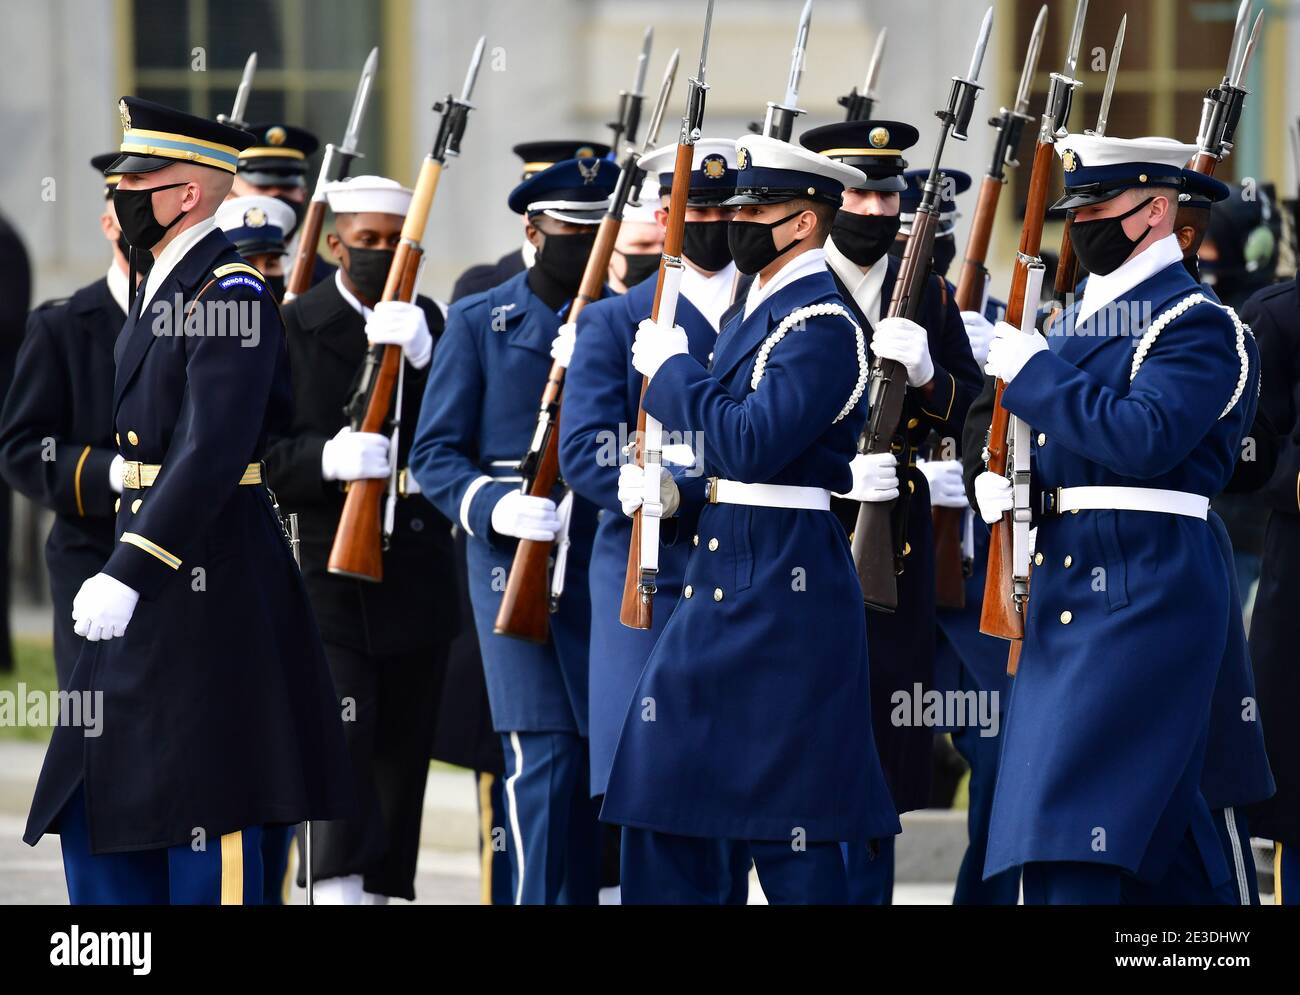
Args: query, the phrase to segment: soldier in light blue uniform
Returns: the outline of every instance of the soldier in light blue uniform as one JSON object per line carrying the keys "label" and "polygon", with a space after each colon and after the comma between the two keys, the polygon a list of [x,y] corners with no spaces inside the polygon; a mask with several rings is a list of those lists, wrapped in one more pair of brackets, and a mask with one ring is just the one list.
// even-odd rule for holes
{"label": "soldier in light blue uniform", "polygon": [[522,494],[515,469],[531,438],[557,332],[575,294],[619,170],[611,161],[591,158],[563,161],[523,181],[509,196],[510,209],[527,216],[527,238],[537,248],[536,265],[494,288],[453,304],[442,341],[432,363],[409,464],[425,495],[468,534],[468,579],[494,725],[502,736],[506,762],[507,843],[515,903],[595,902],[597,859],[595,810],[587,795],[587,661],[590,618],[586,573],[595,527],[596,507],[576,495],[569,510],[567,580],[545,644],[537,645],[493,633],[494,623],[518,539],[553,540],[562,525],[556,501]]}
{"label": "soldier in light blue uniform", "polygon": [[[682,542],[663,548],[657,579],[659,608],[653,614],[653,629],[645,631],[621,625],[619,611],[631,532],[631,521],[623,515],[618,495],[620,452],[637,420],[643,376],[632,366],[631,347],[639,323],[650,316],[658,282],[657,275],[632,287],[626,294],[585,307],[578,322],[563,329],[576,344],[567,371],[559,456],[563,476],[576,493],[602,508],[589,573],[592,609],[589,686],[592,797],[603,796],[618,737],[643,666],[680,593],[690,544]],[[727,223],[735,209],[719,205],[736,192],[735,140],[703,138],[695,143],[685,224],[683,279],[676,320],[687,332],[690,355],[705,366],[713,353],[722,316],[743,284],[727,246]],[[639,163],[660,185],[659,223],[666,224],[676,144],[646,154]],[[724,900],[744,903],[747,890],[748,856],[742,848],[731,848],[733,870]],[[692,466],[694,433],[689,431],[670,441],[669,460],[684,468]]]}
{"label": "soldier in light blue uniform", "polygon": [[[1009,709],[992,812],[986,875],[1021,865],[1027,903],[1237,902],[1238,898],[1203,784],[1214,697],[1230,635],[1228,570],[1207,503],[1230,479],[1258,390],[1245,328],[1232,312],[1205,296],[1187,270],[1173,229],[1178,196],[1186,184],[1182,166],[1196,148],[1162,140],[1080,136],[1059,141],[1067,193],[1057,205],[1075,211],[1071,243],[1091,279],[1045,340],[999,323],[985,370],[1007,382],[1004,406],[1032,426],[1037,546],[1024,647]],[[985,472],[974,483],[981,514],[989,521],[1011,506],[1007,479]]]}
{"label": "soldier in light blue uniform", "polygon": [[[624,902],[707,902],[716,900],[723,868],[718,841],[745,842],[769,902],[847,902],[848,880],[839,842],[866,843],[898,832],[898,818],[883,777],[872,733],[864,613],[846,534],[830,510],[830,492],[852,489],[857,437],[865,421],[866,334],[837,293],[821,248],[845,190],[863,181],[860,170],[775,139],[748,136],[737,141],[737,215],[729,224],[729,243],[738,269],[757,275],[737,316],[724,326],[708,368],[691,356],[687,331],[642,323],[633,345],[633,366],[651,379],[644,406],[667,430],[698,429],[706,479],[679,474],[661,479],[665,515],[676,518],[677,541],[691,541],[681,600],[658,639],[632,697],[613,762],[601,818],[624,826],[622,862]],[[629,515],[641,504],[642,473],[633,463],[620,472],[620,500]]]}

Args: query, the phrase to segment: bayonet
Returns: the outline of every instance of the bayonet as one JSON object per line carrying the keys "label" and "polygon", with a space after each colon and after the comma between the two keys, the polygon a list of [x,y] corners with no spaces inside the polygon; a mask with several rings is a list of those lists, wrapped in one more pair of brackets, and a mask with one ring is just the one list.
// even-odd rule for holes
{"label": "bayonet", "polygon": [[1044,38],[1048,11],[1047,5],[1043,4],[1037,16],[1028,46],[1017,90],[1014,107],[1015,114],[1024,116],[1028,114],[1032,87],[1037,70]]}
{"label": "bayonet", "polygon": [[706,81],[707,57],[711,31],[711,23],[715,0],[708,0],[697,75],[689,79],[688,84],[687,109],[683,119],[682,129],[678,145],[693,145],[701,136],[701,132],[706,94],[709,86]]}
{"label": "bayonet", "polygon": [[648,26],[644,33],[642,50],[638,57],[637,68],[632,92],[638,95],[643,93],[654,35],[653,26]]}
{"label": "bayonet", "polygon": [[1120,63],[1126,28],[1127,16],[1126,13],[1122,18],[1111,54],[1107,77],[1102,96],[1096,128],[1090,133],[1100,138],[1105,135],[1109,112],[1118,71]]}
{"label": "bayonet", "polygon": [[669,98],[675,82],[675,78],[679,63],[680,49],[674,49],[667,64],[656,103],[654,107],[643,146],[643,152],[650,152],[656,145]]}
{"label": "bayonet", "polygon": [[460,144],[470,110],[474,109],[471,99],[484,52],[486,37],[481,36],[475,46],[465,78],[460,97],[456,98],[450,94],[443,100],[435,104],[433,109],[442,115],[438,131],[430,157],[441,163],[445,163],[447,158],[460,156]]}
{"label": "bayonet", "polygon": [[643,43],[637,59],[632,90],[619,90],[617,118],[608,125],[614,133],[612,147],[618,149],[625,141],[627,149],[634,149],[644,98],[644,86],[653,39],[653,26],[646,28],[643,38]]}
{"label": "bayonet", "polygon": [[793,50],[786,91],[782,103],[768,102],[765,120],[761,130],[762,134],[788,142],[792,134],[794,121],[797,116],[807,112],[797,107],[812,11],[812,0],[806,0],[800,19]]}
{"label": "bayonet", "polygon": [[1082,41],[1083,31],[1089,0],[1078,0],[1063,72],[1053,72],[1050,77],[1048,99],[1039,136],[1040,143],[1051,143],[1067,129],[1074,92],[1082,83],[1074,77]]}
{"label": "bayonet", "polygon": [[1221,85],[1206,91],[1197,141],[1198,151],[1190,167],[1200,172],[1213,173],[1213,163],[1227,156],[1233,148],[1235,132],[1247,92],[1243,85],[1257,44],[1262,24],[1263,12],[1259,12],[1250,28],[1250,0],[1243,0],[1238,12],[1227,64]]}
{"label": "bayonet", "polygon": [[863,86],[862,92],[867,98],[874,99],[876,94],[876,88],[883,57],[884,48],[888,33],[887,27],[882,27],[877,37]]}
{"label": "bayonet", "polygon": [[378,47],[373,47],[365,62],[355,95],[342,142],[338,147],[339,151],[349,156],[355,156],[359,138],[361,124],[364,118],[369,98],[372,90],[378,63]]}
{"label": "bayonet", "polygon": [[1243,86],[1248,71],[1249,65],[1257,46],[1264,13],[1261,9],[1256,17],[1253,27],[1237,68],[1233,84],[1239,88]]}
{"label": "bayonet", "polygon": [[244,118],[253,80],[257,67],[257,54],[254,50],[248,57],[245,64],[240,82],[237,89],[230,115],[218,115],[218,122],[237,128],[247,129],[248,125]]}
{"label": "bayonet", "polygon": [[1235,70],[1243,47],[1247,39],[1246,33],[1251,0],[1242,0],[1238,10],[1232,40],[1229,51],[1227,65],[1223,79],[1223,83],[1233,83],[1235,78]]}
{"label": "bayonet", "polygon": [[846,121],[863,121],[871,119],[877,96],[876,91],[888,29],[882,27],[878,33],[861,91],[855,88],[847,94],[837,98],[837,103],[846,108]]}
{"label": "bayonet", "polygon": [[1066,75],[1073,76],[1076,72],[1078,56],[1080,51],[1087,6],[1087,0],[1079,0],[1076,10],[1076,14],[1069,43],[1065,69]]}

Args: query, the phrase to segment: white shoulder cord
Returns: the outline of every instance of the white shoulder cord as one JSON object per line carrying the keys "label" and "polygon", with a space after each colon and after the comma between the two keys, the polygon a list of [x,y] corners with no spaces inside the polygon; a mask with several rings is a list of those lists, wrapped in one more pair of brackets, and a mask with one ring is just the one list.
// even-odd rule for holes
{"label": "white shoulder cord", "polygon": [[836,423],[846,417],[855,407],[865,392],[869,376],[869,369],[866,358],[866,344],[862,330],[848,310],[839,304],[826,302],[798,308],[785,317],[763,343],[758,351],[751,380],[751,390],[756,390],[763,377],[770,352],[784,337],[789,330],[801,325],[810,317],[838,315],[846,319],[854,328],[858,373],[857,380],[848,400],[834,420]]}
{"label": "white shoulder cord", "polygon": [[[1135,350],[1130,372],[1130,383],[1135,378],[1151,347],[1165,327],[1196,305],[1203,302],[1212,303],[1203,293],[1197,292],[1188,296],[1159,316],[1144,333]],[[1249,358],[1245,348],[1245,336],[1251,332],[1232,308],[1225,305],[1216,305],[1224,311],[1233,322],[1236,334],[1235,349],[1239,359],[1240,371],[1235,389],[1229,401],[1219,416],[1223,418],[1231,411],[1244,392],[1249,375]]]}

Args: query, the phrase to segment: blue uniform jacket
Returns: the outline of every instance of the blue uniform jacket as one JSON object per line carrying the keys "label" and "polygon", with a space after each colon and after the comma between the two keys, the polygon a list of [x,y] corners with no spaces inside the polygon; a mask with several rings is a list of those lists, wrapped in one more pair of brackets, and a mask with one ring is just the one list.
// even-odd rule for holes
{"label": "blue uniform jacket", "polygon": [[494,724],[498,732],[587,732],[587,652],[590,615],[586,570],[595,531],[596,507],[583,497],[574,496],[565,592],[551,618],[551,640],[540,646],[493,633],[493,626],[517,541],[492,531],[491,510],[508,491],[520,487],[514,471],[534,432],[539,401],[551,366],[550,347],[562,319],[528,288],[526,270],[493,289],[464,298],[449,310],[446,327],[432,361],[410,457],[410,467],[427,499],[468,533],[468,580]]}
{"label": "blue uniform jacket", "polygon": [[[1091,511],[1041,517],[1024,647],[1008,713],[992,815],[986,875],[1030,861],[1092,861],[1114,864],[1148,879],[1160,876],[1186,833],[1194,834],[1212,882],[1226,880],[1227,869],[1200,785],[1214,692],[1229,635],[1228,570],[1212,525],[1194,518],[1149,512]],[[1034,356],[1005,390],[1004,406],[1032,426],[1036,487],[1103,485],[1161,488],[1213,496],[1231,477],[1255,391],[1245,333],[1214,302],[1184,303],[1201,289],[1177,262],[1148,278],[1101,313],[1075,325],[1073,304],[1053,327],[1049,349]]]}
{"label": "blue uniform jacket", "polygon": [[[706,503],[694,485],[683,485],[680,529],[700,539],[691,545],[682,596],[646,663],[628,710],[611,772],[602,817],[605,821],[689,836],[746,840],[865,841],[897,833],[900,825],[880,767],[871,728],[870,682],[861,595],[845,531],[830,512]],[[843,314],[812,314],[775,341],[781,320],[809,304],[845,308],[828,271],[797,279],[760,303],[748,319],[735,318],[723,328],[709,369],[690,356],[673,356],[656,372],[644,405],[667,429],[698,428],[706,473],[733,480],[845,490],[851,482],[849,467],[865,417],[866,333]]]}
{"label": "blue uniform jacket", "polygon": [[[151,301],[128,317],[117,340],[112,426],[125,459],[162,466],[153,487],[124,489],[117,514],[117,540],[103,570],[141,594],[124,637],[84,645],[69,681],[70,690],[103,693],[102,736],[85,737],[79,727],[56,728],[35,794],[25,839],[32,844],[49,829],[83,777],[94,853],[157,848],[192,842],[198,827],[212,840],[244,827],[346,817],[353,803],[340,712],[305,589],[265,484],[240,485],[248,464],[261,461],[269,434],[283,430],[289,413],[290,383],[283,330],[274,300],[262,280],[250,274],[224,233],[214,229],[193,245],[159,286]],[[205,318],[182,329],[172,307],[177,295]]]}
{"label": "blue uniform jacket", "polygon": [[[683,542],[661,547],[653,628],[648,632],[621,625],[619,613],[631,534],[631,520],[623,515],[617,493],[621,449],[635,431],[643,377],[631,364],[631,345],[640,321],[650,317],[658,276],[642,281],[624,295],[593,303],[581,312],[574,354],[567,373],[561,424],[560,462],[563,478],[574,491],[600,508],[589,573],[592,614],[589,677],[589,721],[593,796],[603,794],[618,737],[640,672],[679,595],[689,547]],[[678,299],[676,322],[687,332],[690,354],[703,365],[707,364],[718,337],[712,325],[683,294]],[[691,445],[694,435],[666,440]]]}

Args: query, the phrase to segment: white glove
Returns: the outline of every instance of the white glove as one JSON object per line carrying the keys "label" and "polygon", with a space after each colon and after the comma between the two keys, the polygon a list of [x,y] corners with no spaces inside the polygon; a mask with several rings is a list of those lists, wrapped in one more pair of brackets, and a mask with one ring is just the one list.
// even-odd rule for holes
{"label": "white glove", "polygon": [[990,344],[994,336],[994,325],[981,314],[973,311],[962,311],[961,315],[976,364],[982,367],[987,357]]}
{"label": "white glove", "polygon": [[322,475],[325,480],[351,481],[360,479],[388,477],[392,471],[389,460],[390,441],[386,436],[375,433],[355,432],[346,425],[330,440],[326,442],[322,450]]}
{"label": "white glove", "polygon": [[873,454],[858,454],[852,459],[850,466],[853,476],[853,485],[849,491],[835,496],[866,503],[887,502],[899,497],[899,481],[897,471],[897,456],[891,452]]}
{"label": "white glove", "polygon": [[109,481],[111,489],[116,493],[120,494],[123,490],[124,472],[124,457],[120,454],[116,454],[111,461],[109,469]]}
{"label": "white glove", "polygon": [[991,525],[999,521],[1004,513],[1012,510],[1014,501],[1012,483],[1007,477],[985,470],[975,478],[974,486],[979,513],[985,522]]}
{"label": "white glove", "polygon": [[985,372],[1002,380],[1009,384],[1034,354],[1049,348],[1046,339],[1040,334],[1025,334],[1013,325],[1000,320],[995,326],[994,337],[990,345],[984,368]]}
{"label": "white glove", "polygon": [[139,599],[139,593],[106,573],[97,573],[84,581],[74,599],[72,612],[75,633],[92,641],[105,640],[123,636]]}
{"label": "white glove", "polygon": [[[618,490],[618,495],[624,515],[631,518],[643,502],[645,494],[644,469],[635,463],[625,463],[620,468]],[[680,491],[673,477],[660,466],[660,501],[662,505],[662,518],[672,517],[678,509],[680,502]]]}
{"label": "white glove", "polygon": [[871,341],[872,352],[877,356],[902,363],[907,368],[908,384],[913,387],[921,387],[934,378],[934,366],[929,352],[927,332],[922,326],[902,316],[883,319],[876,323]]}
{"label": "white glove", "polygon": [[414,369],[423,369],[430,361],[433,345],[424,310],[417,304],[399,301],[382,301],[376,305],[366,323],[365,330],[370,345],[396,345],[401,347],[407,360]]}
{"label": "white glove", "polygon": [[494,505],[491,516],[491,526],[498,534],[536,541],[553,541],[561,525],[555,502],[549,499],[525,494],[517,490],[510,490]]}
{"label": "white glove", "polygon": [[550,354],[553,361],[566,369],[570,363],[576,341],[576,322],[566,322],[560,326],[555,337],[552,342]]}
{"label": "white glove", "polygon": [[929,487],[931,507],[966,508],[968,504],[962,476],[962,464],[959,459],[948,460],[918,460],[917,465],[926,479]]}
{"label": "white glove", "polygon": [[670,328],[662,328],[651,319],[646,318],[640,322],[632,347],[632,358],[634,368],[650,380],[666,360],[675,355],[689,353],[688,340],[685,330],[680,326],[675,325]]}

